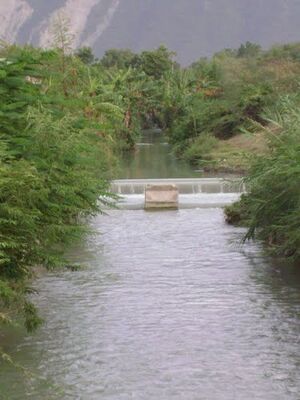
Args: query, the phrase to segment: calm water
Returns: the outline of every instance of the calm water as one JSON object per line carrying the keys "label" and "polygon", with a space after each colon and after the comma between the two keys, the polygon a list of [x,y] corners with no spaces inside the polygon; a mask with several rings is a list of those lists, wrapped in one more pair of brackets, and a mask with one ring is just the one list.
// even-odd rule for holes
{"label": "calm water", "polygon": [[179,161],[172,153],[170,145],[166,142],[167,138],[158,131],[147,131],[141,136],[140,141],[137,145],[134,156],[130,153],[122,160],[119,175],[119,179],[129,179],[168,178],[199,178],[208,174],[203,174],[202,171],[193,169],[191,166],[183,161]]}
{"label": "calm water", "polygon": [[168,212],[147,213],[142,210],[116,210],[94,219],[92,225],[95,233],[83,243],[70,251],[71,260],[87,265],[83,271],[51,274],[40,278],[35,284],[41,294],[35,299],[47,323],[34,335],[28,336],[16,331],[5,339],[4,347],[18,361],[30,369],[32,375],[27,377],[0,363],[0,392],[3,399],[62,400],[256,400],[300,400],[300,273],[283,265],[275,265],[262,255],[258,245],[250,244],[242,247],[238,244],[244,230],[225,225],[222,209],[216,208],[195,208]]}

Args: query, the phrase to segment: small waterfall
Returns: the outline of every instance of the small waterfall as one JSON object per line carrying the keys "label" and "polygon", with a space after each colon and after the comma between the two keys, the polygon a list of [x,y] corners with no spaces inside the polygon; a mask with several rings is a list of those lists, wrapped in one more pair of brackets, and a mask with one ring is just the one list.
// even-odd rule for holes
{"label": "small waterfall", "polygon": [[180,194],[184,195],[211,194],[220,194],[241,193],[245,192],[245,184],[239,179],[230,180],[215,178],[201,178],[199,179],[145,179],[119,180],[113,181],[111,186],[112,192],[121,195],[140,195],[144,194],[146,186],[150,184],[158,185],[161,184],[173,184],[177,186]]}

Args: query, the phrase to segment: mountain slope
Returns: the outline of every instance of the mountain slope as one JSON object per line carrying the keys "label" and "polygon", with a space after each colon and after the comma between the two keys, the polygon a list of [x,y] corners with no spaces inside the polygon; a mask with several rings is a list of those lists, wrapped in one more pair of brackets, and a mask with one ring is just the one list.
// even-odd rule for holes
{"label": "mountain slope", "polygon": [[0,6],[0,36],[9,41],[27,42],[47,46],[51,40],[50,30],[51,22],[58,12],[62,12],[70,17],[72,30],[75,35],[75,46],[87,45],[92,46],[99,57],[107,48],[117,47],[125,47],[137,50],[156,47],[163,42],[171,49],[177,51],[179,60],[185,64],[202,56],[209,55],[226,47],[235,47],[248,40],[268,46],[274,43],[295,41],[300,40],[300,35],[298,26],[300,15],[300,2],[296,0],[136,0],[12,0],[4,2]]}

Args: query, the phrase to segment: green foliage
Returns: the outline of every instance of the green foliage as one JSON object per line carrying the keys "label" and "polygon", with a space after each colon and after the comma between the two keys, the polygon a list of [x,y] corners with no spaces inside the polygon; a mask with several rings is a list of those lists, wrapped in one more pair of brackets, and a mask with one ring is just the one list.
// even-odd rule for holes
{"label": "green foliage", "polygon": [[[114,94],[110,87],[111,98],[106,92],[97,92],[100,85],[94,88],[92,79],[101,72],[95,69],[92,74],[90,69],[72,56],[63,54],[61,50],[47,51],[13,47],[3,50],[4,56],[0,62],[0,247],[0,324],[11,323],[16,319],[22,318],[27,329],[33,331],[41,322],[34,306],[27,298],[31,291],[27,284],[34,275],[35,266],[43,265],[49,269],[64,264],[62,255],[67,244],[78,238],[87,231],[85,224],[86,217],[101,212],[101,205],[112,202],[112,197],[109,191],[109,179],[112,175],[115,156],[116,143],[119,133],[123,126],[123,109],[111,101]],[[71,71],[71,77],[64,74]]]}
{"label": "green foliage", "polygon": [[226,207],[225,210],[226,222],[233,225],[237,226],[241,226],[246,224],[247,223],[248,223],[250,217],[250,213],[248,211],[248,199],[247,195],[243,194],[238,202],[237,202]]}
{"label": "green foliage", "polygon": [[298,102],[294,104],[289,101],[284,101],[273,123],[280,132],[269,131],[270,139],[270,151],[263,156],[257,157],[250,170],[246,182],[250,192],[243,197],[241,201],[227,209],[228,220],[233,223],[240,222],[247,225],[249,229],[245,239],[250,239],[257,236],[268,244],[273,253],[288,257],[298,262],[300,261],[300,184],[300,116]]}
{"label": "green foliage", "polygon": [[290,59],[291,60],[300,61],[300,43],[289,43],[291,44],[277,45],[273,46],[270,50],[266,52],[266,57],[273,59],[281,59],[286,60]]}
{"label": "green foliage", "polygon": [[94,60],[95,62],[95,57],[91,48],[89,47],[82,47],[77,50],[75,54],[83,63],[88,65],[93,64]]}
{"label": "green foliage", "polygon": [[[164,87],[163,107],[160,112],[162,116],[163,126],[168,128],[170,140],[177,154],[194,163],[203,159],[203,153],[200,147],[194,144],[202,142],[197,138],[209,135],[218,139],[225,140],[231,139],[245,130],[253,129],[253,121],[262,125],[267,125],[268,121],[264,118],[264,111],[266,107],[271,107],[284,94],[296,93],[299,85],[300,63],[290,56],[285,57],[278,55],[277,59],[271,51],[262,51],[260,47],[248,42],[237,51],[228,49],[215,55],[211,60],[201,59],[186,70],[177,70],[165,75],[163,79]],[[292,48],[296,53],[297,45],[279,48],[278,52],[283,54],[292,53]],[[197,147],[199,152],[197,157]],[[273,54],[273,58],[269,55]]]}
{"label": "green foliage", "polygon": [[237,56],[240,57],[256,57],[261,53],[261,49],[262,50],[260,45],[247,41],[246,43],[241,45],[237,52]]}
{"label": "green foliage", "polygon": [[147,75],[156,79],[162,78],[166,73],[176,66],[172,58],[177,54],[169,51],[166,47],[162,45],[157,49],[153,51],[146,51],[142,52],[140,57],[141,61],[141,68]]}
{"label": "green foliage", "polygon": [[130,67],[134,67],[139,65],[140,61],[139,56],[132,52],[131,50],[127,49],[111,49],[106,51],[103,57],[100,61],[101,65],[106,68],[127,69]]}
{"label": "green foliage", "polygon": [[32,65],[38,61],[26,51],[19,56],[17,54],[9,59],[3,58],[0,62],[0,132],[4,140],[9,143],[9,149],[12,155],[16,156],[22,151],[23,141],[23,132],[26,125],[26,117],[25,112],[27,107],[37,102],[39,98],[39,90],[37,86],[32,84],[28,81],[28,77],[35,77]]}
{"label": "green foliage", "polygon": [[205,165],[206,161],[210,160],[211,154],[212,149],[216,146],[217,139],[211,135],[207,134],[203,134],[195,139],[191,145],[184,151],[183,155],[186,160],[192,164],[198,165],[199,159],[202,161],[202,165]]}

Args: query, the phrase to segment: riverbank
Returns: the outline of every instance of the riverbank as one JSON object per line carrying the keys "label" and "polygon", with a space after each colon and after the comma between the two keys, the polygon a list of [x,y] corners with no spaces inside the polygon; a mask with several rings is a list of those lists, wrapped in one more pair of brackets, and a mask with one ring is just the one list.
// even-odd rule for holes
{"label": "riverbank", "polygon": [[36,49],[28,46],[21,47],[4,45],[0,48],[0,195],[0,325],[24,324],[28,331],[34,331],[41,323],[37,310],[27,295],[31,293],[31,280],[35,275],[35,265],[42,265],[51,270],[66,264],[63,255],[67,246],[84,236],[88,230],[87,219],[102,211],[102,206],[114,201],[109,189],[121,143],[125,129],[122,106],[106,99],[113,93],[113,88],[97,96],[95,86],[91,87],[91,80],[101,76],[98,70],[92,70],[73,54],[69,53],[64,43],[69,38],[66,32],[53,50]]}
{"label": "riverbank", "polygon": [[252,162],[253,155],[258,155],[268,151],[268,136],[264,133],[272,123],[273,116],[277,114],[287,98],[297,102],[300,68],[300,44],[277,46],[265,51],[248,43],[249,55],[235,50],[225,50],[216,54],[209,60],[201,60],[183,71],[177,71],[172,78],[172,84],[166,83],[165,101],[160,114],[162,121],[167,128],[169,139],[175,153],[180,158],[197,167],[215,171],[246,172],[249,168]]}
{"label": "riverbank", "polygon": [[267,135],[263,132],[251,133],[238,134],[227,140],[218,140],[208,153],[204,156],[203,156],[198,166],[202,166],[205,172],[226,173],[232,173],[245,176],[249,171],[253,159],[253,155],[264,155],[268,150]]}
{"label": "riverbank", "polygon": [[257,238],[262,240],[272,254],[283,257],[300,266],[300,180],[300,116],[298,103],[290,102],[284,112],[278,116],[277,124],[281,129],[269,137],[270,141],[269,151],[262,155],[256,155],[252,163],[246,180],[248,191],[239,202],[227,208],[226,213],[228,222],[249,227],[245,240]]}

